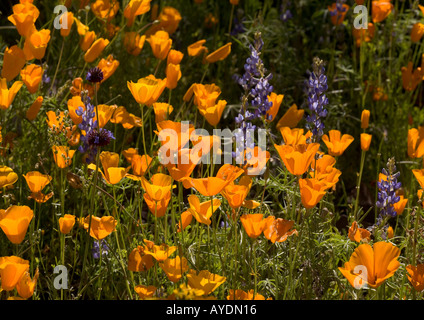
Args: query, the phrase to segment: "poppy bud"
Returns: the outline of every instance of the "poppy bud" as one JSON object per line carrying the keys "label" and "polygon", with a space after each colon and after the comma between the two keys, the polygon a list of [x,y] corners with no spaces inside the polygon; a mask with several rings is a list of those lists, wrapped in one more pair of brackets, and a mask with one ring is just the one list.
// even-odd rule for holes
{"label": "poppy bud", "polygon": [[361,136],[361,150],[366,151],[370,150],[369,149],[372,138],[372,135],[364,133],[362,133]]}
{"label": "poppy bud", "polygon": [[365,109],[365,110],[362,111],[361,118],[361,128],[363,129],[367,129],[369,125],[369,123],[370,111]]}

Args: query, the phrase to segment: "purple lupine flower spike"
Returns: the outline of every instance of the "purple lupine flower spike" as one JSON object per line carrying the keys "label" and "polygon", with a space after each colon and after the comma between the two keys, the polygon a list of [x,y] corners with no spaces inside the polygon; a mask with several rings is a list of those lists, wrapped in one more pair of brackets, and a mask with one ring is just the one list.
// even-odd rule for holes
{"label": "purple lupine flower spike", "polygon": [[323,107],[329,103],[325,93],[328,88],[326,75],[324,73],[325,70],[323,61],[316,57],[314,58],[312,67],[313,71],[309,73],[309,79],[305,83],[306,89],[308,96],[308,104],[310,112],[306,119],[307,123],[306,128],[311,131],[313,135],[312,138],[313,142],[318,142],[323,134],[324,125],[321,119],[327,117],[327,110]]}
{"label": "purple lupine flower spike", "polygon": [[401,172],[395,172],[396,168],[394,158],[389,158],[387,165],[387,171],[384,167],[381,172],[386,176],[386,180],[382,179],[377,183],[377,187],[379,188],[378,197],[376,204],[379,209],[380,207],[380,213],[382,217],[387,216],[396,217],[397,214],[394,208],[394,204],[400,201],[400,197],[396,195],[396,191],[401,187],[401,183],[397,180]]}

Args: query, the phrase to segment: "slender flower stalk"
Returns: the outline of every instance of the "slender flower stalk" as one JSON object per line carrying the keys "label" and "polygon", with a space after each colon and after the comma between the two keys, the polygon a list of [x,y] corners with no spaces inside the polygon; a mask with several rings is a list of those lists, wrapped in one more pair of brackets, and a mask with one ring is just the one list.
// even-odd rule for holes
{"label": "slender flower stalk", "polygon": [[[255,145],[254,140],[254,131],[257,127],[249,121],[259,118],[265,119],[269,110],[272,106],[272,102],[267,98],[273,90],[272,86],[269,82],[272,78],[272,74],[265,75],[267,71],[265,68],[263,62],[260,58],[261,52],[264,44],[260,32],[256,32],[254,44],[249,46],[251,54],[247,59],[244,68],[245,72],[241,77],[235,74],[234,78],[242,88],[244,92],[241,98],[242,106],[241,112],[235,119],[238,128],[235,133],[236,147],[236,151],[233,155],[237,163],[241,163],[245,164],[245,161],[250,159],[252,155],[248,153],[245,157],[245,150],[253,149]],[[253,113],[247,109],[250,104],[254,109]],[[267,120],[272,120],[268,118]]]}
{"label": "slender flower stalk", "polygon": [[314,57],[312,67],[313,71],[309,73],[309,79],[305,83],[308,96],[308,104],[310,112],[306,119],[307,123],[306,128],[313,133],[312,142],[319,142],[324,133],[322,129],[326,128],[321,120],[327,116],[327,110],[323,107],[329,104],[328,99],[325,94],[325,92],[328,88],[326,75],[324,73],[325,70],[323,61],[317,57]]}

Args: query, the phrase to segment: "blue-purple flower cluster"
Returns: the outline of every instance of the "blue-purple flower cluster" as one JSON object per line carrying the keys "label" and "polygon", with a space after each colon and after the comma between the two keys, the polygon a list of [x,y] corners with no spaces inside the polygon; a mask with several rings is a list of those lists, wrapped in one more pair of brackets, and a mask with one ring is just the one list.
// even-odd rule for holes
{"label": "blue-purple flower cluster", "polygon": [[78,107],[75,112],[77,115],[82,117],[82,122],[78,125],[79,129],[85,132],[85,135],[83,134],[80,139],[82,143],[78,150],[82,153],[87,154],[86,161],[88,163],[94,163],[98,148],[109,144],[111,140],[115,138],[109,130],[101,128],[98,128],[97,121],[95,118],[95,107],[91,104],[91,100],[88,95],[84,98],[83,96],[84,101],[85,109],[81,106]]}
{"label": "blue-purple flower cluster", "polygon": [[[109,251],[109,247],[104,239],[100,240],[101,241],[94,240],[93,244],[92,253],[94,259],[99,259],[100,257],[100,246],[101,244],[101,250],[102,256],[104,256],[108,255]],[[100,245],[99,244],[100,242]]]}
{"label": "blue-purple flower cluster", "polygon": [[246,32],[246,28],[244,26],[245,17],[243,15],[243,10],[241,9],[239,9],[233,20],[234,27],[233,28],[230,33],[231,36],[236,36],[238,35]]}
{"label": "blue-purple flower cluster", "polygon": [[397,214],[394,208],[394,204],[400,201],[400,197],[396,195],[396,191],[401,187],[401,182],[398,182],[398,178],[401,172],[396,172],[396,167],[393,158],[389,159],[387,164],[388,170],[384,168],[382,169],[382,173],[387,177],[386,180],[382,179],[377,183],[377,187],[379,188],[378,197],[376,204],[380,210],[381,216],[388,216],[395,217]]}
{"label": "blue-purple flower cluster", "polygon": [[291,12],[288,8],[291,4],[290,1],[283,0],[283,2],[281,6],[281,10],[280,19],[281,21],[286,22],[292,18],[293,16]]}
{"label": "blue-purple flower cluster", "polygon": [[309,79],[305,83],[308,99],[308,107],[311,112],[306,118],[307,123],[306,128],[312,132],[313,136],[312,138],[314,142],[318,142],[324,133],[323,131],[325,127],[321,119],[327,117],[327,110],[323,107],[329,104],[328,99],[325,94],[325,92],[328,88],[326,75],[324,74],[325,70],[323,61],[316,57],[313,61],[312,67],[313,71],[309,73]]}
{"label": "blue-purple flower cluster", "polygon": [[[265,75],[266,71],[263,62],[260,58],[261,51],[264,43],[259,32],[255,36],[254,45],[249,44],[251,55],[248,57],[244,66],[245,73],[240,77],[236,77],[237,82],[244,89],[244,96],[241,100],[251,101],[251,104],[255,109],[254,113],[245,114],[245,119],[252,120],[261,117],[265,117],[267,113],[272,106],[272,102],[268,101],[268,96],[273,91],[273,87],[269,82],[272,78],[272,74]],[[247,97],[247,99],[243,98]]]}
{"label": "blue-purple flower cluster", "polygon": [[345,0],[337,0],[336,3],[335,10],[329,10],[329,12],[330,16],[341,15],[341,13],[343,13],[348,9],[342,5],[347,1]]}
{"label": "blue-purple flower cluster", "polygon": [[[234,77],[238,84],[243,88],[244,92],[241,99],[242,103],[242,110],[235,119],[238,129],[235,134],[236,144],[236,152],[232,154],[236,159],[238,163],[245,163],[240,159],[244,159],[244,150],[253,149],[255,145],[254,140],[254,131],[257,127],[249,121],[262,117],[267,117],[267,113],[272,106],[272,102],[268,100],[268,96],[273,91],[273,87],[269,82],[272,78],[272,74],[265,75],[266,71],[263,63],[260,57],[261,51],[264,43],[259,32],[255,34],[254,44],[249,46],[251,54],[247,59],[244,68],[245,72],[241,77],[236,75]],[[248,110],[249,104],[255,108],[253,113]],[[251,156],[248,152],[245,159],[249,160]]]}

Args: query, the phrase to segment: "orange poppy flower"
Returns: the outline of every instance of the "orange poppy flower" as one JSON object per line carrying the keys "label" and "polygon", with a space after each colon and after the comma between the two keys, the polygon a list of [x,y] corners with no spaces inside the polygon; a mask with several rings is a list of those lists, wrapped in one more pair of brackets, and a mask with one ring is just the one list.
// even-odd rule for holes
{"label": "orange poppy flower", "polygon": [[181,78],[182,74],[181,72],[180,65],[178,64],[168,63],[166,69],[166,78],[167,82],[166,83],[166,87],[171,90],[176,88],[178,82]]}
{"label": "orange poppy flower", "polygon": [[326,145],[328,149],[328,153],[333,156],[339,156],[343,154],[343,153],[346,149],[354,140],[354,139],[351,135],[345,134],[341,137],[341,132],[337,130],[330,130],[328,135],[323,135],[322,139]]}
{"label": "orange poppy flower", "polygon": [[103,80],[99,83],[102,83],[110,77],[116,70],[119,65],[120,64],[118,60],[114,59],[113,55],[109,55],[106,59],[102,58],[99,62],[97,66],[98,68],[102,70],[103,76]]}
{"label": "orange poppy flower", "polygon": [[146,36],[144,35],[139,35],[138,33],[134,32],[126,32],[124,35],[124,41],[123,43],[126,50],[129,54],[136,56],[140,54],[145,42]]}
{"label": "orange poppy flower", "polygon": [[99,38],[93,42],[89,48],[86,52],[84,56],[84,61],[88,63],[90,63],[97,59],[102,52],[109,43],[109,39]]}
{"label": "orange poppy flower", "polygon": [[263,219],[263,214],[243,214],[240,218],[240,220],[244,228],[244,229],[249,237],[254,239],[258,238],[265,229],[267,226],[267,219]]}
{"label": "orange poppy flower", "polygon": [[313,159],[311,166],[310,178],[314,178],[318,181],[322,182],[324,186],[324,189],[328,189],[332,187],[337,183],[339,178],[341,174],[341,171],[333,167],[336,161],[335,158],[329,155],[324,155],[317,160]]}
{"label": "orange poppy flower", "polygon": [[403,88],[407,91],[411,91],[415,90],[419,83],[421,83],[423,79],[423,75],[424,73],[420,66],[417,69],[413,70],[413,65],[411,61],[408,63],[407,67],[403,67],[401,68],[402,76],[402,80]]}
{"label": "orange poppy flower", "polygon": [[198,109],[201,115],[206,119],[209,124],[215,127],[220,121],[221,119],[222,114],[227,104],[227,101],[223,100],[219,100],[216,105],[209,107],[204,108],[200,107],[198,107]]}
{"label": "orange poppy flower", "polygon": [[189,270],[188,262],[186,258],[177,256],[176,258],[172,259],[167,259],[163,262],[158,264],[165,273],[169,280],[173,282],[174,283],[178,282],[182,277],[185,272]]}
{"label": "orange poppy flower", "polygon": [[[167,146],[169,150],[168,151],[176,152],[180,149],[186,146],[190,139],[191,134],[195,130],[193,125],[191,124],[180,122],[175,122],[170,120],[167,120],[156,123],[158,131],[154,131],[158,136],[158,140],[162,142],[162,146]],[[159,154],[164,151],[159,150]],[[168,152],[167,157],[171,156]]]}
{"label": "orange poppy flower", "polygon": [[[72,96],[77,96],[79,97],[81,101],[81,93],[83,90],[88,92],[88,97],[93,97],[94,93],[94,86],[89,85],[91,84],[83,83],[82,77],[76,77],[72,82],[72,84],[70,88],[70,92]],[[97,82],[97,88],[99,88],[99,84]],[[69,99],[68,102],[69,104]]]}
{"label": "orange poppy flower", "polygon": [[367,129],[369,125],[370,111],[366,109],[364,109],[361,114],[361,128],[363,129]]}
{"label": "orange poppy flower", "polygon": [[[258,293],[255,294],[253,289],[252,289],[247,292],[244,291],[240,289],[235,289],[237,290],[229,289],[229,295],[225,298],[228,300],[266,300],[264,296]],[[266,299],[269,300],[271,299]]]}
{"label": "orange poppy flower", "polygon": [[199,178],[195,179],[193,178],[189,178],[185,180],[186,184],[186,188],[189,186],[195,189],[204,196],[209,197],[214,196],[222,191],[225,187],[236,179],[243,174],[243,169],[237,167],[229,164],[224,164],[219,170],[216,177]]}
{"label": "orange poppy flower", "polygon": [[284,97],[284,95],[277,95],[277,94],[273,92],[267,97],[268,99],[268,101],[272,102],[272,105],[270,109],[268,110],[265,118],[267,122],[271,122],[274,121],[277,114],[279,110],[281,104]]}
{"label": "orange poppy flower", "polygon": [[361,150],[366,151],[370,150],[369,149],[372,138],[372,135],[370,134],[365,133],[361,133],[360,137],[361,143]]}
{"label": "orange poppy flower", "polygon": [[396,211],[397,215],[401,215],[403,212],[408,201],[409,200],[402,195],[399,195],[400,199],[397,203],[393,204],[394,210]]}
{"label": "orange poppy flower", "polygon": [[209,54],[209,55],[205,57],[205,61],[208,63],[212,63],[223,60],[231,53],[231,47],[232,43],[230,42],[219,48],[215,51]]}
{"label": "orange poppy flower", "polygon": [[233,209],[237,209],[245,204],[245,200],[251,188],[252,184],[252,179],[248,176],[242,176],[238,184],[231,183],[226,186],[221,192],[221,193],[228,202],[229,206]]}
{"label": "orange poppy flower", "polygon": [[138,150],[135,148],[129,148],[127,149],[122,151],[122,154],[126,159],[130,164],[132,162],[132,158],[136,155],[138,154]]}
{"label": "orange poppy flower", "polygon": [[297,145],[307,144],[307,141],[312,137],[312,133],[313,132],[309,131],[305,134],[304,133],[304,129],[300,128],[295,128],[291,129],[290,127],[280,127],[280,132],[283,138],[285,145],[290,145],[294,147]]}
{"label": "orange poppy flower", "polygon": [[11,242],[15,244],[20,244],[24,239],[29,225],[33,217],[33,211],[27,206],[23,206],[12,205],[7,210],[0,209],[0,227]]}
{"label": "orange poppy flower", "polygon": [[62,111],[60,111],[57,115],[55,111],[50,110],[46,112],[47,117],[46,121],[49,128],[53,130],[54,132],[59,133],[63,128],[63,120],[65,116],[65,113]]}
{"label": "orange poppy flower", "polygon": [[77,32],[80,36],[84,36],[89,30],[89,27],[82,23],[79,19],[74,16],[73,19],[76,24],[77,28]]}
{"label": "orange poppy flower", "polygon": [[138,117],[133,114],[128,112],[123,106],[120,106],[115,109],[114,110],[113,115],[110,119],[110,122],[113,123],[118,124],[118,123],[122,125],[124,129],[131,129],[134,127],[140,127],[142,126],[142,122],[140,117]]}
{"label": "orange poppy flower", "polygon": [[424,189],[424,169],[413,169],[412,171],[415,177],[419,183],[422,189],[423,187]]}
{"label": "orange poppy flower", "polygon": [[20,71],[21,78],[28,90],[31,94],[37,92],[40,83],[42,78],[43,73],[43,69],[42,67],[35,64],[30,64]]}
{"label": "orange poppy flower", "polygon": [[191,174],[199,161],[193,161],[191,154],[192,149],[185,148],[178,150],[178,156],[176,164],[170,163],[165,165],[168,171],[172,178],[176,181],[182,181],[188,178]]}
{"label": "orange poppy flower", "polygon": [[[97,106],[97,111],[96,109],[95,107],[94,110],[94,119],[98,121],[98,126],[101,128],[105,127],[112,117],[117,107],[116,105],[110,105],[100,104]],[[98,109],[98,115],[96,114]]]}
{"label": "orange poppy flower", "polygon": [[2,189],[6,187],[14,184],[18,179],[18,175],[14,172],[12,168],[2,165],[0,165],[0,189]]}
{"label": "orange poppy flower", "polygon": [[411,158],[421,158],[424,154],[424,126],[419,126],[417,130],[417,128],[412,128],[408,130],[407,144],[408,148],[407,153],[408,151],[408,156]]}
{"label": "orange poppy flower", "polygon": [[50,199],[53,195],[53,192],[50,192],[50,193],[46,195],[41,192],[47,185],[51,182],[52,178],[51,176],[43,174],[37,171],[33,171],[29,172],[25,175],[23,175],[31,192],[31,194],[29,198],[33,198],[36,202],[43,203]]}
{"label": "orange poppy flower", "polygon": [[168,116],[172,113],[173,109],[174,109],[173,106],[167,103],[159,102],[154,102],[153,105],[155,116],[155,122],[157,123],[163,121],[168,120]]}
{"label": "orange poppy flower", "polygon": [[300,176],[305,173],[308,169],[315,156],[318,151],[319,147],[319,143],[312,143],[308,144],[295,145],[295,147],[288,145],[274,145],[277,150],[287,169],[291,174]]}
{"label": "orange poppy flower", "polygon": [[362,228],[359,228],[357,222],[355,221],[354,220],[351,226],[348,231],[348,236],[351,241],[362,242],[360,241],[368,242],[371,240],[370,235],[371,237],[371,233],[367,230]]}
{"label": "orange poppy flower", "polygon": [[127,177],[133,180],[140,181],[142,176],[144,176],[151,163],[153,159],[148,155],[143,155],[135,154],[131,156],[131,161],[130,161],[133,174],[128,174],[127,172],[126,177]]}
{"label": "orange poppy flower", "polygon": [[297,105],[293,104],[286,112],[283,116],[278,122],[276,126],[277,130],[281,130],[282,127],[288,127],[293,128],[297,126],[297,125],[303,117],[304,115],[304,110],[302,109],[298,110]]}
{"label": "orange poppy flower", "polygon": [[331,5],[333,6],[328,6],[328,11],[330,12],[331,20],[332,24],[336,26],[337,26],[343,23],[345,16],[350,7],[350,6],[346,4],[342,4],[342,9],[340,12],[337,6],[339,5],[335,2]]}
{"label": "orange poppy flower", "polygon": [[50,41],[50,30],[46,29],[43,29],[39,31],[35,30],[25,39],[24,46],[23,50],[26,58],[26,60],[39,59],[40,61],[44,57],[48,42]]}
{"label": "orange poppy flower", "polygon": [[190,269],[187,275],[188,284],[191,288],[203,291],[205,296],[210,294],[226,281],[226,277],[221,276],[217,274],[214,274],[207,270],[202,270],[197,273],[197,270]]}
{"label": "orange poppy flower", "polygon": [[87,31],[81,38],[79,44],[80,47],[82,51],[86,52],[92,45],[96,39],[97,37],[95,32],[93,31]]}
{"label": "orange poppy flower", "polygon": [[22,37],[27,37],[35,28],[34,24],[39,16],[39,11],[36,6],[31,3],[27,2],[28,3],[22,3],[16,4],[12,7],[13,13],[7,19],[15,25],[18,32]]}
{"label": "orange poppy flower", "polygon": [[315,207],[321,200],[326,193],[327,185],[326,183],[315,178],[309,178],[305,179],[299,179],[299,184],[301,197],[301,201],[303,205],[306,209],[311,209]]}
{"label": "orange poppy flower", "polygon": [[1,78],[0,81],[0,108],[1,110],[5,110],[9,108],[13,101],[16,95],[20,89],[22,87],[23,83],[22,81],[15,81],[12,86],[8,90],[6,78]]}
{"label": "orange poppy flower", "polygon": [[202,39],[188,46],[187,49],[188,55],[193,57],[198,56],[203,53],[207,53],[208,51],[207,47],[203,46],[203,44],[207,41],[203,39]]}
{"label": "orange poppy flower", "polygon": [[6,291],[10,291],[14,289],[26,271],[27,272],[29,269],[29,261],[20,258],[16,256],[6,256],[4,257],[0,257],[0,268],[1,288]]}
{"label": "orange poppy flower", "polygon": [[[146,33],[148,35],[153,34],[159,30],[163,30],[170,34],[170,35],[174,33],[178,27],[180,21],[181,21],[182,17],[178,10],[172,7],[168,6],[164,6],[161,11],[159,15],[155,20],[159,20],[159,24],[154,25],[147,30]],[[152,17],[154,16],[152,13]]]}
{"label": "orange poppy flower", "polygon": [[145,247],[143,246],[137,246],[137,247],[133,249],[129,255],[128,262],[128,270],[135,272],[143,272],[149,270],[154,264],[153,256],[145,254],[144,251]]}
{"label": "orange poppy flower", "polygon": [[382,21],[386,19],[393,9],[393,4],[389,1],[391,0],[373,0],[372,3],[372,19],[374,23],[382,22]]}
{"label": "orange poppy flower", "polygon": [[80,135],[77,129],[77,126],[75,125],[72,127],[64,127],[64,122],[65,114],[62,110],[57,114],[53,111],[47,111],[46,113],[47,117],[46,121],[49,127],[53,132],[57,134],[61,133],[61,132],[65,134],[68,139],[68,143],[73,146],[79,143],[79,137]]}
{"label": "orange poppy flower", "polygon": [[167,59],[167,64],[171,64],[170,63],[177,65],[180,64],[184,56],[184,54],[180,51],[173,49],[172,48],[168,54]]}
{"label": "orange poppy flower", "polygon": [[54,159],[55,162],[58,167],[62,169],[67,167],[72,164],[72,159],[74,155],[75,151],[76,150],[72,150],[67,146],[59,146],[54,145],[52,148]]}
{"label": "orange poppy flower", "polygon": [[221,203],[220,199],[207,200],[201,203],[199,199],[196,195],[189,195],[188,200],[190,207],[187,211],[189,211],[194,218],[200,223],[208,225],[212,224],[211,223],[211,217],[214,212],[220,207]]}
{"label": "orange poppy flower", "polygon": [[156,261],[161,262],[162,262],[166,260],[177,250],[177,246],[169,246],[165,244],[160,245],[156,245],[150,241],[145,240],[143,241],[147,244],[144,248],[144,254],[149,255],[151,255]]}
{"label": "orange poppy flower", "polygon": [[80,116],[76,114],[76,110],[80,107],[82,107],[85,111],[85,106],[82,100],[80,95],[76,95],[67,101],[68,113],[72,121],[75,125],[79,125],[82,121],[82,116]]}
{"label": "orange poppy flower", "polygon": [[152,75],[139,79],[136,83],[132,82],[127,82],[128,89],[130,90],[135,100],[140,104],[144,104],[148,106],[152,106],[157,100],[162,93],[166,86],[166,79],[162,80],[163,79],[158,79]]}
{"label": "orange poppy flower", "polygon": [[26,114],[26,118],[30,121],[31,121],[35,120],[36,116],[37,116],[39,111],[41,108],[43,100],[43,98],[42,96],[38,96],[27,111]]}
{"label": "orange poppy flower", "polygon": [[95,16],[98,18],[104,20],[105,18],[108,22],[112,20],[119,10],[119,2],[116,0],[97,0],[93,3],[91,3],[91,9]]}
{"label": "orange poppy flower", "polygon": [[408,279],[416,291],[421,292],[424,288],[424,264],[420,264],[416,266],[410,265],[406,266],[406,269],[408,273],[407,275]]}
{"label": "orange poppy flower", "polygon": [[194,96],[194,104],[199,108],[206,109],[206,108],[214,106],[216,104],[216,100],[221,93],[221,89],[213,83],[204,85],[205,84],[201,84],[195,83],[197,84],[193,84],[192,88]]}
{"label": "orange poppy flower", "polygon": [[3,57],[3,63],[1,73],[1,77],[6,79],[7,83],[11,81],[18,75],[25,64],[26,60],[23,50],[16,45],[10,47],[6,47]]}
{"label": "orange poppy flower", "polygon": [[230,0],[230,3],[233,5],[238,5],[239,4],[239,0]]}
{"label": "orange poppy flower", "polygon": [[107,184],[111,184],[113,185],[119,183],[126,175],[129,169],[130,168],[119,167],[119,154],[112,152],[106,151],[102,151],[99,156],[102,165],[103,171],[97,168],[95,164],[89,164],[87,169],[95,170],[97,169],[101,174],[103,178]]}
{"label": "orange poppy flower", "polygon": [[363,42],[369,42],[374,38],[375,32],[375,26],[373,23],[369,22],[368,24],[368,28],[367,29],[361,28],[352,28],[352,34],[356,41],[356,47],[360,47]]}
{"label": "orange poppy flower", "polygon": [[152,298],[155,293],[157,289],[155,286],[150,286],[138,285],[134,287],[135,292],[136,292],[141,300],[143,300],[147,298]]}
{"label": "orange poppy flower", "polygon": [[411,31],[411,40],[414,44],[415,43],[421,40],[421,39],[424,34],[424,24],[418,22],[414,24]]}
{"label": "orange poppy flower", "polygon": [[59,227],[60,231],[62,234],[66,234],[70,233],[70,232],[73,227],[75,223],[75,215],[65,214],[64,216],[59,218]]}
{"label": "orange poppy flower", "polygon": [[34,276],[32,280],[30,274],[28,270],[24,272],[16,286],[17,291],[20,297],[24,299],[28,299],[33,295],[37,282],[39,275],[39,271],[37,267]]}
{"label": "orange poppy flower", "polygon": [[167,56],[171,48],[172,44],[172,39],[169,38],[169,33],[165,31],[161,30],[160,30],[155,33],[155,34],[150,36],[146,41],[150,44],[153,54],[156,58],[160,60],[164,60]]}
{"label": "orange poppy flower", "polygon": [[167,208],[171,199],[171,193],[169,190],[164,196],[161,200],[157,201],[153,200],[149,195],[149,194],[144,192],[143,197],[148,207],[150,212],[156,217],[159,218],[165,216]]}
{"label": "orange poppy flower", "polygon": [[[60,27],[60,33],[62,37],[66,37],[69,36],[72,26],[74,22],[74,16],[72,12],[67,12],[60,16],[61,29]],[[64,17],[66,17],[66,22],[67,20],[66,28],[63,24],[62,26],[63,21],[62,23]]]}
{"label": "orange poppy flower", "polygon": [[183,230],[191,223],[193,216],[190,211],[185,211],[181,214],[180,223],[179,221],[177,232],[181,232]]}
{"label": "orange poppy flower", "polygon": [[358,289],[367,285],[375,289],[379,287],[384,281],[394,275],[394,274],[400,265],[399,261],[397,260],[400,254],[400,250],[391,243],[381,241],[373,244],[373,248],[368,244],[362,244],[358,246],[352,254],[348,262],[345,263],[344,267],[339,267],[340,272],[344,275],[352,286]]}
{"label": "orange poppy flower", "polygon": [[150,4],[151,0],[130,0],[130,1],[127,5],[124,10],[124,16],[127,20],[126,26],[130,27],[133,25],[134,21],[137,16],[142,15],[150,10]]}
{"label": "orange poppy flower", "polygon": [[88,230],[90,222],[90,217],[91,217],[90,236],[99,241],[105,238],[115,230],[117,223],[117,221],[111,216],[96,217],[96,216],[87,216],[83,222],[84,229]]}
{"label": "orange poppy flower", "polygon": [[297,229],[290,230],[294,225],[294,221],[282,219],[283,218],[275,218],[275,216],[268,216],[265,220],[264,234],[265,238],[269,240],[273,243],[278,242],[283,242],[287,240],[289,236],[296,235],[298,234]]}
{"label": "orange poppy flower", "polygon": [[147,179],[143,177],[140,178],[141,184],[144,190],[149,196],[153,201],[160,201],[168,195],[172,188],[172,177],[161,173],[156,173],[151,178],[151,184]]}
{"label": "orange poppy flower", "polygon": [[261,149],[257,145],[252,149],[248,147],[245,151],[245,156],[243,168],[245,174],[249,176],[255,176],[259,175],[263,173],[266,165],[270,158],[270,153]]}

